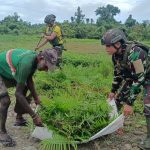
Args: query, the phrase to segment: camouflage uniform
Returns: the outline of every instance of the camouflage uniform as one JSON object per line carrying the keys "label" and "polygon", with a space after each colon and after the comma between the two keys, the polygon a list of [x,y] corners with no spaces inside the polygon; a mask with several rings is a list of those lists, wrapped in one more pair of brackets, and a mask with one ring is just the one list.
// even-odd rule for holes
{"label": "camouflage uniform", "polygon": [[[109,51],[113,53],[112,58],[114,65],[114,80],[112,84],[112,93],[116,93],[118,90],[116,102],[119,107],[121,106],[121,102],[125,102],[127,104],[132,106],[137,96],[140,92],[141,91],[140,87],[143,86],[144,92],[144,112],[146,120],[147,128],[147,136],[142,145],[140,145],[140,148],[145,149],[150,149],[150,48],[142,44],[135,42],[129,43],[127,40],[125,31],[117,28],[115,29],[111,29],[106,32],[103,36],[101,40],[101,43],[106,46]],[[131,108],[128,105],[124,111],[125,112],[127,112],[127,108]],[[131,112],[131,109],[129,109],[128,112]],[[108,47],[112,47],[109,50]]]}
{"label": "camouflage uniform", "polygon": [[142,49],[141,48],[136,46],[132,47],[127,55],[126,65],[125,63],[124,65],[123,58],[124,60],[125,51],[127,47],[127,44],[118,55],[118,53],[113,54],[112,59],[114,66],[114,78],[111,91],[114,93],[116,93],[119,89],[120,87],[120,90],[118,94],[117,101],[118,103],[123,102],[127,103],[129,105],[133,105],[134,102],[138,94],[140,93],[141,89],[141,85],[143,86],[144,90],[144,112],[147,117],[150,117],[150,69],[150,58],[147,53],[147,52]]}

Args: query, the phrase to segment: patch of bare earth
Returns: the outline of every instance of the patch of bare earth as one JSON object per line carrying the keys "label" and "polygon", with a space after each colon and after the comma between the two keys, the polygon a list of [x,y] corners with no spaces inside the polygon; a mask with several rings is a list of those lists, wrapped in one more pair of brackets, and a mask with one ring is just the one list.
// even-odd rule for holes
{"label": "patch of bare earth", "polygon": [[[8,133],[13,139],[14,140],[16,141],[16,146],[14,147],[4,147],[0,142],[0,150],[37,150],[37,147],[39,146],[39,142],[38,144],[33,138],[32,140],[30,136],[31,132],[31,129],[28,127],[17,127],[13,126],[15,119],[15,115],[16,115],[13,110],[13,108],[14,107],[10,106],[8,114],[7,123],[7,129]],[[24,117],[28,119],[30,117],[27,115]]]}

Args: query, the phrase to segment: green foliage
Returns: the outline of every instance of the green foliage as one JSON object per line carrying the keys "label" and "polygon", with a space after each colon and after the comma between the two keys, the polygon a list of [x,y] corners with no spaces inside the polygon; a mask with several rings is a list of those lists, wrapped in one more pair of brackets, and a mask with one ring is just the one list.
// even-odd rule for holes
{"label": "green foliage", "polygon": [[43,107],[40,114],[45,124],[46,123],[47,124],[49,128],[54,130],[71,140],[79,141],[82,140],[82,141],[87,139],[95,133],[96,133],[101,129],[106,126],[109,122],[108,112],[109,112],[108,106],[102,95],[95,94],[89,93],[93,95],[90,95],[85,97],[85,91],[83,94],[77,90],[76,92],[73,91],[69,93],[68,92],[60,94],[59,96],[55,96],[54,98],[49,101],[49,103],[52,102],[52,104],[50,105],[44,105],[45,101],[42,99],[43,104],[42,102]]}
{"label": "green foliage", "polygon": [[[103,59],[95,55],[88,55],[90,56],[83,55],[79,55],[72,53],[67,52],[64,57],[68,61],[64,61],[63,69],[49,74],[41,73],[36,74],[35,79],[38,90],[38,92],[45,96],[41,96],[42,106],[40,112],[39,112],[41,117],[44,122],[48,127],[48,128],[65,137],[70,141],[83,141],[89,139],[92,135],[96,133],[104,127],[110,122],[108,114],[109,114],[110,109],[106,101],[109,90],[110,84],[111,84],[110,79],[111,74],[112,70],[112,66],[111,65],[104,69],[104,64],[107,60],[103,57]],[[102,75],[103,70],[107,70]],[[100,58],[101,62],[98,62]]]}
{"label": "green foliage", "polygon": [[125,22],[125,24],[127,27],[131,27],[136,25],[136,20],[132,18],[132,17],[131,13]]}
{"label": "green foliage", "polygon": [[140,94],[137,98],[137,99],[134,103],[134,112],[141,114],[143,114],[144,107],[143,104],[143,97],[142,96],[144,95]]}
{"label": "green foliage", "polygon": [[[123,28],[125,27],[129,36],[129,40],[149,40],[150,38],[150,25],[149,20],[144,20],[143,23],[138,23],[134,18],[133,20],[132,15],[129,15],[124,24],[120,22],[116,21],[115,16],[120,13],[120,9],[118,7],[108,4],[105,8],[105,6],[101,7],[101,6],[97,8],[95,12],[98,17],[95,24],[93,19],[85,16],[82,12],[81,8],[79,6],[77,9],[74,16],[72,17],[71,18],[70,23],[69,20],[65,20],[61,23],[58,23],[62,28],[65,38],[79,38],[81,39],[86,38],[93,39],[97,39],[101,38],[104,33],[109,29],[112,28],[116,28],[120,27]],[[6,16],[0,23],[0,34],[6,34],[19,35],[23,34],[32,35],[36,35],[42,32],[45,32],[46,28],[45,24],[32,24],[28,22],[24,21],[20,18],[17,13],[15,13],[11,16]]]}
{"label": "green foliage", "polygon": [[40,150],[71,150],[73,148],[75,150],[77,150],[77,146],[76,142],[73,141],[69,141],[68,139],[61,136],[57,134],[54,134],[52,139],[44,140],[41,142]]}
{"label": "green foliage", "polygon": [[[28,22],[22,20],[19,15],[15,12],[11,17],[10,15],[5,17],[1,22],[0,27],[0,33],[3,34],[11,34],[15,35],[24,34],[33,34],[37,33],[42,32],[42,28],[40,24],[38,25],[32,25]],[[38,30],[37,28],[38,26]]]}
{"label": "green foliage", "polygon": [[[41,149],[45,150],[49,149],[60,150],[69,146],[68,149],[74,146],[74,150],[76,147],[77,141],[84,141],[99,131],[108,124],[110,123],[109,116],[108,116],[110,109],[106,101],[109,90],[111,83],[110,81],[112,77],[112,65],[108,65],[106,69],[104,69],[105,63],[109,63],[112,60],[106,59],[105,55],[99,55],[90,54],[92,55],[78,54],[69,52],[65,52],[63,56],[64,60],[62,70],[58,70],[52,73],[47,74],[43,72],[36,73],[35,78],[36,86],[38,90],[39,94],[41,94],[42,106],[39,114],[42,118],[43,122],[47,125],[50,130],[53,130],[54,135],[61,135],[64,139],[59,139],[55,136],[51,139],[42,142]],[[92,40],[84,40],[81,42],[88,44]]]}
{"label": "green foliage", "polygon": [[[51,140],[42,141],[41,149],[46,150],[52,149],[54,150],[58,150],[60,149],[74,146],[76,149],[76,144],[75,140],[82,141],[89,138],[93,134],[98,132],[98,131],[109,123],[108,118],[108,113],[110,109],[106,103],[106,99],[110,89],[111,85],[113,70],[110,57],[105,55],[103,48],[104,47],[100,47],[100,53],[99,51],[95,54],[93,46],[92,53],[90,50],[89,45],[99,45],[99,41],[91,39],[82,40],[76,39],[67,39],[71,44],[75,46],[63,53],[64,61],[62,70],[57,70],[52,73],[47,73],[41,72],[35,74],[34,79],[36,83],[36,87],[39,95],[45,95],[41,96],[42,104],[42,109],[39,113],[44,121],[48,126],[48,127],[54,131],[54,138]],[[34,36],[29,36],[21,35],[17,36],[7,35],[0,35],[0,46],[1,50],[6,49],[20,47],[31,49],[36,45],[36,41],[38,41],[38,38]],[[77,44],[82,45],[88,45],[85,52],[81,47],[82,54],[71,53],[72,50]],[[142,113],[143,110],[140,97],[136,102],[135,107],[135,111]],[[63,135],[62,138],[55,137],[55,133]],[[144,43],[150,44],[149,39]],[[135,33],[138,28],[133,27]],[[67,133],[69,135],[67,139],[66,137]],[[33,123],[29,126],[32,127]]]}
{"label": "green foliage", "polygon": [[75,66],[76,67],[81,65],[82,67],[93,66],[99,66],[101,62],[101,60],[96,57],[93,56],[91,60],[91,56],[87,55],[84,54],[84,55],[75,54],[71,53],[67,52],[69,53],[65,53],[63,60],[63,63],[67,64],[71,64]]}
{"label": "green foliage", "polygon": [[102,7],[98,7],[95,12],[96,12],[96,15],[100,15],[100,16],[97,21],[97,24],[100,25],[103,21],[108,23],[109,22],[113,23],[117,21],[114,19],[114,15],[115,17],[119,12],[120,14],[120,9],[119,8],[109,4],[105,7],[104,6]]}
{"label": "green foliage", "polygon": [[68,23],[70,22],[64,21],[65,22],[61,24],[62,28],[64,32],[65,37],[71,38],[75,38],[75,30],[72,25],[73,24]]}
{"label": "green foliage", "polygon": [[75,12],[75,17],[74,18],[76,23],[78,24],[83,23],[83,18],[84,20],[85,15],[82,14],[82,11],[80,7],[78,5],[77,12]]}

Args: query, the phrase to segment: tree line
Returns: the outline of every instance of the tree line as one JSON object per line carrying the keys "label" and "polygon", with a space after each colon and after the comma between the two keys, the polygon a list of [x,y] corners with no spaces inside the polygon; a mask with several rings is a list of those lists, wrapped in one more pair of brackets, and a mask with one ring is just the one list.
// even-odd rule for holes
{"label": "tree line", "polygon": [[[91,18],[87,18],[83,12],[82,11],[80,7],[79,6],[73,16],[69,20],[65,20],[61,23],[57,22],[62,28],[64,36],[68,38],[81,38],[100,39],[104,32],[105,32],[109,29],[118,27],[123,29],[127,31],[129,39],[131,40],[135,39],[136,40],[149,40],[150,38],[150,20],[145,20],[144,19],[142,23],[140,23],[135,19],[132,16],[132,14],[130,14],[124,23],[115,19],[115,16],[119,14],[120,13],[120,9],[119,8],[109,4],[108,5],[100,7],[98,7],[95,11],[96,16],[98,17],[96,21],[95,21]],[[16,35],[23,34],[38,34],[41,32],[45,32],[45,24],[32,24],[28,22],[22,20],[19,15],[15,12],[12,16],[8,16],[4,17],[4,19],[0,21],[0,34],[12,34]]]}

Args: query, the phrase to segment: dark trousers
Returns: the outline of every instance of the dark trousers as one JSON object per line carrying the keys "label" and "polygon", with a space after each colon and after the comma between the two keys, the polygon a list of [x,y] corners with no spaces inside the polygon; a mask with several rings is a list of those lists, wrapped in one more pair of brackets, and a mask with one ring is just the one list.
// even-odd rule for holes
{"label": "dark trousers", "polygon": [[[0,77],[0,100],[1,98],[1,97],[8,96],[8,93],[7,88],[14,87],[16,87],[16,83],[17,84],[15,80],[10,80],[5,78],[1,76]],[[24,108],[20,105],[19,101],[16,99],[16,102],[14,110],[16,113],[21,115],[27,113]],[[31,101],[31,97],[32,97],[31,95],[27,96],[26,97],[28,89],[27,86],[26,86],[23,93],[26,98],[29,104]]]}

